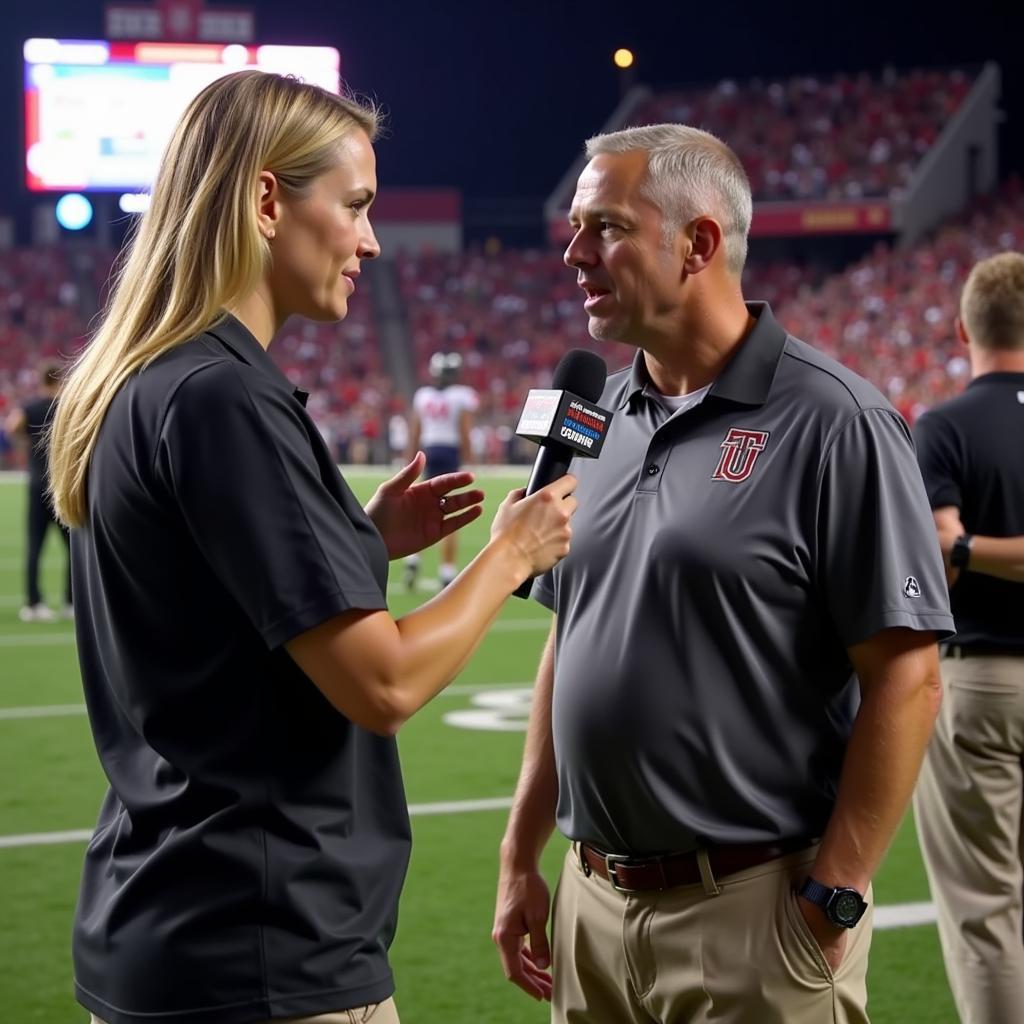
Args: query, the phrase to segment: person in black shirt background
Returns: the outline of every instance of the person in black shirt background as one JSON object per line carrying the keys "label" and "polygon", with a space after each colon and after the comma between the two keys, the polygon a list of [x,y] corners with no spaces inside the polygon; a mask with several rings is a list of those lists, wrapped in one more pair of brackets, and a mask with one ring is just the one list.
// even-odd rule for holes
{"label": "person in black shirt background", "polygon": [[[48,529],[52,525],[57,527],[67,549],[69,532],[56,519],[48,492],[47,453],[47,433],[55,412],[60,380],[60,366],[50,364],[40,369],[41,393],[10,413],[5,425],[9,435],[26,437],[28,444],[28,492],[26,552],[26,604],[20,609],[19,616],[22,622],[40,621],[49,622],[57,618],[56,612],[44,601],[39,584],[40,556]],[[70,556],[68,558],[64,587],[63,617],[72,618]]]}
{"label": "person in black shirt background", "polygon": [[52,433],[50,472],[56,513],[71,529],[78,653],[93,739],[110,785],[85,856],[72,940],[76,996],[96,1020],[116,1024],[252,1024],[274,1020],[397,1022],[389,955],[412,837],[394,733],[459,673],[512,591],[568,553],[575,480],[567,475],[530,497],[511,491],[492,522],[490,542],[438,597],[397,620],[387,611],[388,562],[429,546],[480,516],[482,491],[463,490],[473,475],[455,472],[417,483],[426,458],[420,451],[361,508],[305,407],[305,397],[272,362],[266,349],[288,316],[332,323],[345,318],[364,262],[380,252],[368,215],[377,189],[374,108],[292,78],[249,70],[224,75],[197,94],[175,129],[101,325],[63,385]]}
{"label": "person in black shirt background", "polygon": [[1024,1005],[1024,950],[1022,816],[1024,809],[1024,407],[1024,254],[1007,252],[978,262],[965,283],[956,330],[969,351],[972,379],[964,393],[922,415],[915,428],[918,455],[948,572],[957,635],[941,649],[945,698],[915,796],[915,816],[937,914],[947,975],[963,1024],[1018,1024]]}

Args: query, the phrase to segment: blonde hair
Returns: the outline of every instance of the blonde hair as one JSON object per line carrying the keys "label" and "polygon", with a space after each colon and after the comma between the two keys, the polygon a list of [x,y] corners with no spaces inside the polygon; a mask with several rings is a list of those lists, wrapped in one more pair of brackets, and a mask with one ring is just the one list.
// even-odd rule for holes
{"label": "blonde hair", "polygon": [[269,245],[258,228],[256,196],[260,171],[272,170],[286,195],[305,196],[315,178],[331,169],[338,160],[337,143],[358,129],[374,140],[380,123],[377,109],[289,77],[248,70],[226,75],[203,89],[186,109],[163,156],[149,206],[120,265],[101,325],[64,382],[50,437],[50,481],[57,518],[70,526],[81,526],[87,519],[86,485],[90,458],[109,405],[126,380],[167,350],[198,335],[222,318],[224,308],[256,288],[270,257]]}
{"label": "blonde hair", "polygon": [[1017,252],[1005,252],[981,261],[970,272],[963,288],[960,306],[961,319],[967,335],[971,342],[984,349],[1013,350],[1024,350],[1024,255]]}
{"label": "blonde hair", "polygon": [[750,184],[740,159],[725,143],[706,131],[679,123],[667,123],[625,129],[592,137],[585,145],[588,158],[604,153],[644,152],[648,153],[648,175],[643,192],[663,212],[666,243],[687,222],[700,215],[711,215],[721,223],[724,236],[723,244],[728,268],[736,275],[741,274],[747,255],[747,238],[752,217],[752,201]]}

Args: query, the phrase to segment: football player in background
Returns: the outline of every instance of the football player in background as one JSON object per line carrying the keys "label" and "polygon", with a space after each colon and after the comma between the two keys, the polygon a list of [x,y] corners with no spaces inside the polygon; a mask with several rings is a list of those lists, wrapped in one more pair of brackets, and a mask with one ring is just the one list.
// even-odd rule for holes
{"label": "football player in background", "polygon": [[[409,426],[407,462],[422,448],[427,458],[425,473],[426,479],[455,471],[470,460],[473,416],[479,405],[477,394],[471,387],[458,383],[463,360],[458,353],[436,352],[429,360],[429,370],[433,383],[419,388],[414,394]],[[457,540],[453,534],[441,539],[439,579],[442,588],[448,585],[457,573],[456,562]],[[405,559],[403,578],[408,591],[414,590],[419,574],[420,554],[414,554]]]}

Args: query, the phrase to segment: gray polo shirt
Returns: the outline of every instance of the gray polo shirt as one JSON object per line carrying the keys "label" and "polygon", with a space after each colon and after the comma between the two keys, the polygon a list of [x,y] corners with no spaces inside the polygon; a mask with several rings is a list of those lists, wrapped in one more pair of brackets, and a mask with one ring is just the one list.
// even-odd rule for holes
{"label": "gray polo shirt", "polygon": [[745,843],[821,835],[829,818],[858,698],[847,649],[887,627],[902,627],[951,635],[953,625],[934,526],[906,423],[872,385],[782,330],[765,304],[749,304],[758,323],[699,405],[673,414],[653,398],[641,352],[631,368],[610,376],[600,404],[617,412],[599,460],[575,459],[579,502],[571,554],[534,586],[534,597],[558,613],[552,726],[559,781],[558,826],[563,833],[611,852],[641,854],[693,849],[699,842]]}

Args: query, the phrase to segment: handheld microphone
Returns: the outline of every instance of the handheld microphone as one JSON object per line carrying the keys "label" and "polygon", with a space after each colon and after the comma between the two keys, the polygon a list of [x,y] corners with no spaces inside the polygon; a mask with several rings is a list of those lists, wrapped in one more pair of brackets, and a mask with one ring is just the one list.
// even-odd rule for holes
{"label": "handheld microphone", "polygon": [[[563,356],[554,372],[551,389],[530,389],[515,434],[541,445],[526,490],[527,497],[563,476],[575,455],[597,458],[614,414],[595,405],[602,394],[607,377],[607,366],[601,357],[586,349],[572,349]],[[516,597],[527,598],[532,588],[532,579],[527,579],[514,593]]]}

